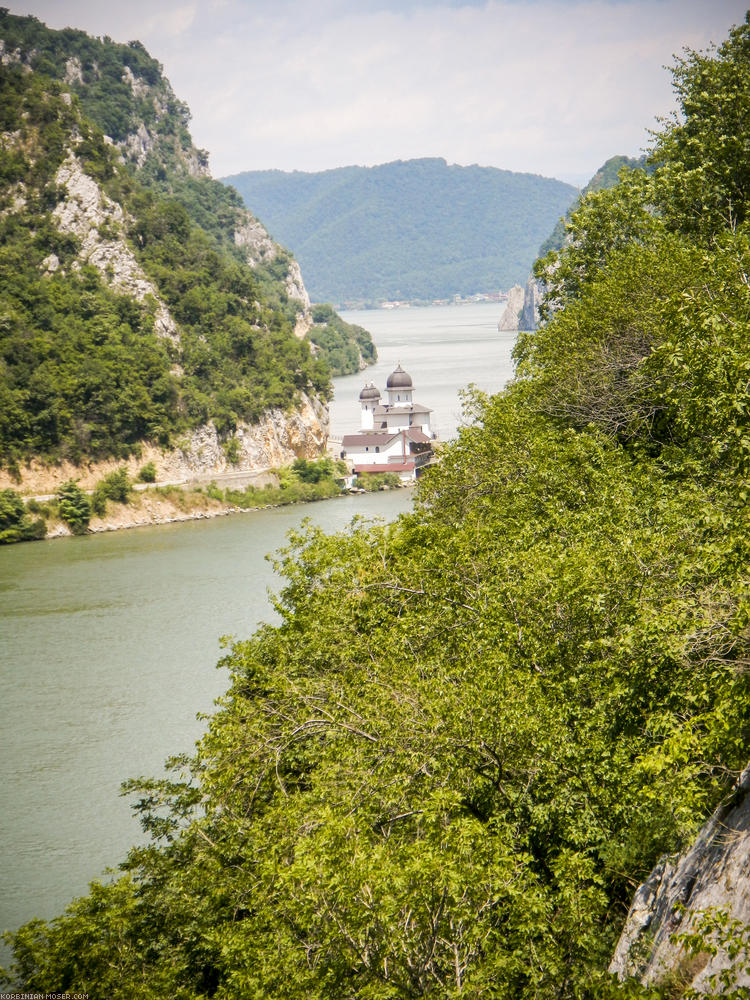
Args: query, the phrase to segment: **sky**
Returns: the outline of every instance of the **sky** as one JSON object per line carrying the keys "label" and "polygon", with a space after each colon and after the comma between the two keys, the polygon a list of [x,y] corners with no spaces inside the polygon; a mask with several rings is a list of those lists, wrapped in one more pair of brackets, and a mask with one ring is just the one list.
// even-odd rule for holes
{"label": "sky", "polygon": [[178,97],[191,107],[193,141],[209,152],[212,175],[221,177],[247,170],[273,169],[311,171],[432,156],[463,165],[476,164],[551,176],[581,185],[613,154],[639,155],[648,145],[650,131],[674,108],[669,67],[684,48],[701,50],[724,39],[730,27],[745,20],[746,0],[361,0],[128,0],[117,4],[99,0],[35,0],[7,4],[12,13],[32,14],[54,28],[70,26],[119,41],[139,39],[161,64]]}

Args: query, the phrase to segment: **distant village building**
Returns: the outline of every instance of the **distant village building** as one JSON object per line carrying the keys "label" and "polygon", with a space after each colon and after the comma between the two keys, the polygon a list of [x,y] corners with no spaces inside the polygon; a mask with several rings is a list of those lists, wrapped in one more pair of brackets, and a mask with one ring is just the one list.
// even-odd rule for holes
{"label": "distant village building", "polygon": [[414,479],[422,468],[430,463],[433,457],[432,442],[435,438],[430,425],[431,409],[413,401],[413,383],[411,377],[399,364],[386,382],[388,403],[381,403],[381,394],[373,382],[366,383],[360,394],[361,414],[361,427],[360,432],[343,436],[341,457],[352,463],[355,474],[395,472],[403,479]]}

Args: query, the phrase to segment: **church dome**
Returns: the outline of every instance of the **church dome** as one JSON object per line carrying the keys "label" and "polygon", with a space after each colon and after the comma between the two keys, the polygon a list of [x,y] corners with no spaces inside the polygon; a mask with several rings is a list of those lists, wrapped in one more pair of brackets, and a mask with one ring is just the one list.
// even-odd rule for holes
{"label": "church dome", "polygon": [[372,381],[365,385],[360,393],[359,398],[362,401],[376,400],[380,399],[380,392]]}
{"label": "church dome", "polygon": [[413,388],[411,376],[405,372],[399,363],[397,367],[387,380],[386,386],[388,389],[405,388]]}

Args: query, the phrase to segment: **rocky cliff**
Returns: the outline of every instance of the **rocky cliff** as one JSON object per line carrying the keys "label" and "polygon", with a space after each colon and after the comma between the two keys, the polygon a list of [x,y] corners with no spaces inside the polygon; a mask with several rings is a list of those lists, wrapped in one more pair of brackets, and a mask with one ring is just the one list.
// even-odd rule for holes
{"label": "rocky cliff", "polygon": [[498,331],[517,331],[519,327],[520,316],[524,305],[524,288],[519,285],[514,285],[509,291],[506,305],[498,324]]}
{"label": "rocky cliff", "polygon": [[[15,488],[31,496],[51,494],[64,482],[74,478],[84,490],[92,490],[104,476],[124,466],[132,480],[137,479],[139,469],[147,462],[154,463],[158,482],[209,482],[212,478],[229,473],[262,471],[290,464],[296,458],[315,458],[325,454],[329,428],[328,408],[318,399],[303,394],[298,405],[290,411],[269,409],[258,422],[239,422],[232,438],[221,436],[212,420],[177,439],[174,447],[162,448],[144,441],[138,453],[126,459],[113,459],[75,463],[64,460],[50,465],[35,459],[12,472],[0,468],[0,489]],[[230,461],[227,442],[237,441]]]}
{"label": "rocky cliff", "polygon": [[636,893],[610,967],[621,981],[634,976],[646,986],[669,983],[675,997],[691,989],[703,994],[723,995],[736,988],[750,989],[750,770],[749,766],[743,773],[731,798],[717,809],[688,850],[678,857],[662,859]]}
{"label": "rocky cliff", "polygon": [[542,296],[542,289],[540,283],[535,279],[533,275],[529,275],[524,291],[524,299],[519,322],[519,329],[525,331],[532,331],[537,329],[539,322],[539,308]]}
{"label": "rocky cliff", "polygon": [[107,467],[153,461],[161,478],[177,479],[271,466],[325,453],[328,424],[325,402],[331,389],[326,346],[308,340],[314,322],[310,302],[297,260],[275,242],[233,190],[211,179],[206,152],[195,147],[188,131],[189,113],[142,44],[91,38],[73,29],[55,33],[33,17],[17,17],[0,8],[0,146],[7,167],[0,182],[0,313],[7,319],[0,332],[0,481],[28,492],[46,492],[71,475],[85,485]]}

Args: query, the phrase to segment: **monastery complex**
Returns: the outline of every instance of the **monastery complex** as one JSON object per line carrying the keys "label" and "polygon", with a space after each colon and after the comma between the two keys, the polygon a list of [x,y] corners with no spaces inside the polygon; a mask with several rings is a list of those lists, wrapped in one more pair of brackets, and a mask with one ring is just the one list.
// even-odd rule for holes
{"label": "monastery complex", "polygon": [[421,470],[433,460],[432,442],[436,438],[430,427],[430,408],[413,401],[413,378],[399,365],[387,379],[386,388],[388,402],[381,402],[381,392],[372,381],[366,384],[359,395],[361,407],[361,427],[359,433],[344,435],[342,442],[341,457],[351,463],[355,474],[394,472],[405,480],[415,479]]}

